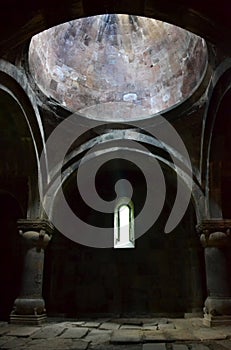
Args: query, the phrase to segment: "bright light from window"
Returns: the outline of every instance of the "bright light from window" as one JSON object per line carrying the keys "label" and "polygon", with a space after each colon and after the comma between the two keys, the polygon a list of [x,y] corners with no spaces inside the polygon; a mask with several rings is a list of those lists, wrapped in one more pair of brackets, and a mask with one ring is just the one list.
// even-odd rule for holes
{"label": "bright light from window", "polygon": [[117,207],[115,211],[115,218],[114,225],[115,223],[114,232],[114,248],[134,248],[134,237],[133,208],[128,205],[123,204],[118,206]]}
{"label": "bright light from window", "polygon": [[121,205],[119,209],[119,238],[120,244],[125,244],[129,242],[129,229],[130,227],[129,222],[130,210],[128,206],[124,205]]}

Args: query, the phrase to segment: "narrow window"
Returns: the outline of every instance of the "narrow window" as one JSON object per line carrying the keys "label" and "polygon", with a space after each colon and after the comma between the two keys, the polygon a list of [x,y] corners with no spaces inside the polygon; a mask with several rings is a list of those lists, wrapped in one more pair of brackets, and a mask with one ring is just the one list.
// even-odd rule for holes
{"label": "narrow window", "polygon": [[[123,203],[126,201],[123,199],[121,200],[120,200],[117,206],[116,205],[114,220],[114,248],[134,248],[135,246],[134,233],[134,211],[132,203],[127,204]],[[127,203],[127,199],[126,202]]]}

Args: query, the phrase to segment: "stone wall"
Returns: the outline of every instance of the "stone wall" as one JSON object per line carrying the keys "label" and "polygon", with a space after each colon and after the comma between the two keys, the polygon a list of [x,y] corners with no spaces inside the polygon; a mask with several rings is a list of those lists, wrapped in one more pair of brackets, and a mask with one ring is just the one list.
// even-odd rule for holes
{"label": "stone wall", "polygon": [[[168,199],[158,220],[148,231],[135,242],[135,249],[91,248],[72,242],[59,233],[54,234],[53,238],[46,252],[44,291],[44,296],[46,300],[48,315],[62,315],[75,317],[82,315],[87,317],[103,315],[152,315],[156,314],[163,315],[182,316],[184,312],[202,311],[204,287],[202,283],[203,277],[203,267],[202,248],[194,228],[195,220],[193,209],[191,205],[182,221],[174,231],[168,235],[164,234],[164,228],[174,200],[174,191],[169,182]],[[101,227],[113,226],[113,215],[107,214],[100,215],[96,212],[87,211],[76,193],[71,186],[65,193],[73,210],[85,220]],[[140,179],[136,182],[135,193],[133,200],[136,215],[142,207],[144,198],[145,188]],[[110,184],[101,178],[104,197],[109,191]],[[138,180],[138,173],[133,176]]]}

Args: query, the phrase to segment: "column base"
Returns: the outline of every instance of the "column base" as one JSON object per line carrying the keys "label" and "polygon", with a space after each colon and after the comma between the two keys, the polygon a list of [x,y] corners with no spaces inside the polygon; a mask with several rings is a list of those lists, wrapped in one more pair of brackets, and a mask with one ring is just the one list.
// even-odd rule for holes
{"label": "column base", "polygon": [[15,314],[13,311],[10,315],[10,322],[11,324],[30,325],[40,325],[46,322],[47,318],[47,316],[46,314],[36,315],[23,315]]}
{"label": "column base", "polygon": [[219,296],[208,296],[205,301],[205,305],[204,310],[205,314],[206,314],[214,316],[220,316],[224,315],[231,316],[231,297]]}
{"label": "column base", "polygon": [[211,327],[216,326],[231,325],[231,316],[225,315],[219,316],[215,316],[208,314],[204,314],[203,323],[206,326]]}

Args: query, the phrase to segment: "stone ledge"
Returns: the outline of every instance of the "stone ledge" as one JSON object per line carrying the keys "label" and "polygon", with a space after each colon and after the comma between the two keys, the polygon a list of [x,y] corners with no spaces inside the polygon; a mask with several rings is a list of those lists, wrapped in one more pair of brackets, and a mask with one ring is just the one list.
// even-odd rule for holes
{"label": "stone ledge", "polygon": [[231,316],[214,316],[209,314],[205,314],[204,316],[203,323],[204,325],[209,327],[218,326],[230,326],[231,324]]}
{"label": "stone ledge", "polygon": [[28,325],[40,325],[46,322],[47,318],[47,316],[46,314],[36,315],[20,315],[12,313],[11,312],[10,318],[10,322],[11,324]]}

